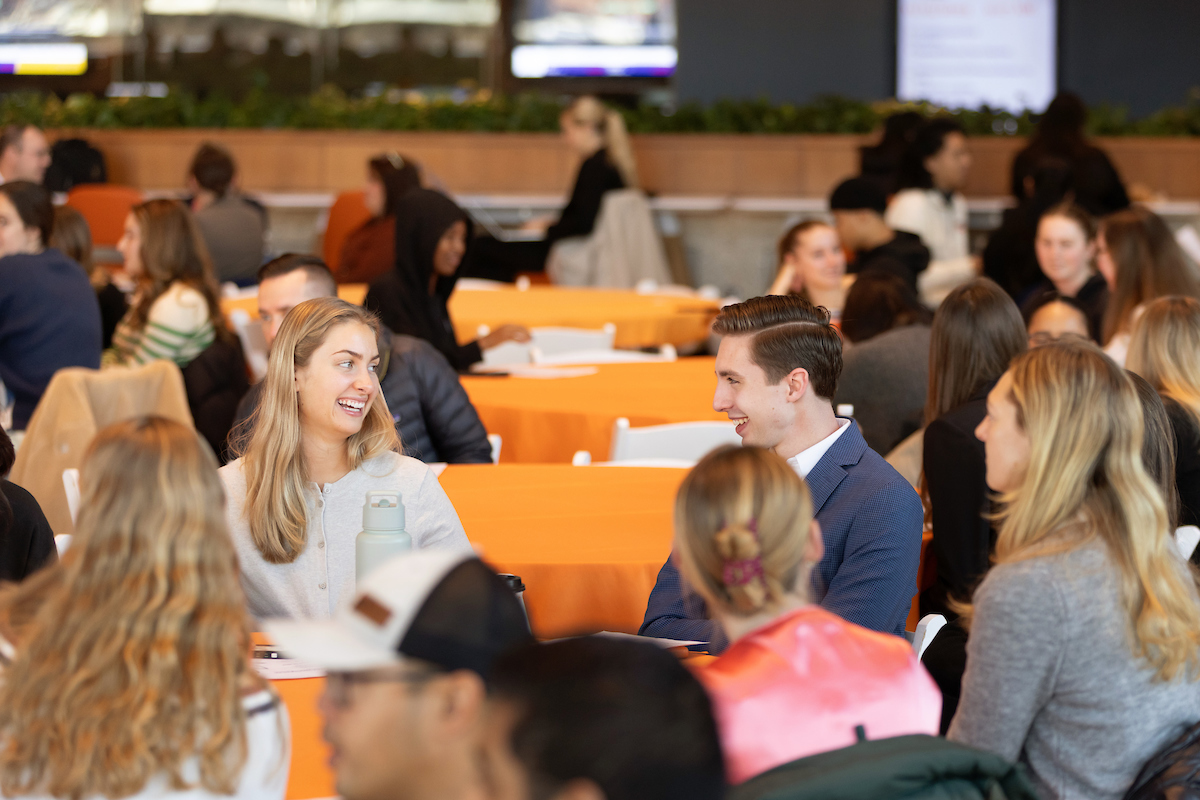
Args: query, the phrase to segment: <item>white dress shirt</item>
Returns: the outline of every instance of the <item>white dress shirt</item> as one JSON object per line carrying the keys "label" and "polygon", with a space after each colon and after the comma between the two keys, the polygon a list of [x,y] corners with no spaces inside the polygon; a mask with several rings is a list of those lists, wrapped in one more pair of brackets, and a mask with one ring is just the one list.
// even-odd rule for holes
{"label": "white dress shirt", "polygon": [[816,465],[828,450],[849,427],[851,420],[844,418],[834,418],[839,426],[833,433],[786,461],[802,478],[806,478],[809,473]]}

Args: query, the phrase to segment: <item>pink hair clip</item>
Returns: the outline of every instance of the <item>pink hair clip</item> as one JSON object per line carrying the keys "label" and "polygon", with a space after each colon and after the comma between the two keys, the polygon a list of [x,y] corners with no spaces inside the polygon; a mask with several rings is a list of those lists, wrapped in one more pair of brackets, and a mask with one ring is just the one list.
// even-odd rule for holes
{"label": "pink hair clip", "polygon": [[[760,555],[756,555],[751,558],[731,560],[726,561],[723,567],[722,577],[725,586],[743,586],[755,580],[764,578],[764,572]],[[757,538],[757,523],[755,518],[750,518],[745,527]]]}

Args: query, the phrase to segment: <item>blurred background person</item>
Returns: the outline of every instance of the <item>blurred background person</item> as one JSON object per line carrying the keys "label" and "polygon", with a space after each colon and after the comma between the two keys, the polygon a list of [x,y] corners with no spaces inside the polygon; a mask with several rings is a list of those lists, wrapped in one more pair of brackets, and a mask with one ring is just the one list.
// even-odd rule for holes
{"label": "blurred background person", "polygon": [[96,292],[100,308],[103,335],[102,346],[105,350],[111,346],[112,337],[117,325],[128,310],[128,301],[124,293],[113,282],[107,269],[95,263],[93,256],[93,245],[89,226],[84,216],[71,206],[63,205],[54,208],[54,217],[50,245],[84,268]]}
{"label": "blurred background person", "polygon": [[12,441],[0,427],[0,581],[18,583],[45,566],[58,561],[53,532],[40,506],[34,497],[23,488],[6,479],[15,461],[16,454]]}
{"label": "blurred background person", "polygon": [[840,321],[848,287],[853,283],[855,277],[846,275],[846,258],[835,228],[821,221],[809,220],[792,226],[778,242],[778,272],[773,284],[767,291],[768,295],[797,294],[815,305],[824,307],[830,312],[832,321],[836,324]]}
{"label": "blurred background person", "polygon": [[869,446],[879,454],[887,454],[903,440],[922,427],[929,379],[930,324],[933,314],[921,304],[914,291],[898,276],[878,271],[869,271],[859,275],[848,293],[841,334],[850,344],[844,351],[842,372],[838,383],[835,405],[849,404]]}
{"label": "blurred background person", "polygon": [[27,181],[37,184],[42,184],[47,170],[51,162],[50,146],[42,130],[35,125],[29,124],[12,124],[4,127],[0,134],[0,182],[17,181]]}
{"label": "blurred background person", "polygon": [[860,160],[860,176],[874,182],[888,197],[897,191],[902,160],[915,132],[925,121],[924,117],[916,111],[905,111],[891,114],[884,120],[882,136],[878,144],[872,145],[865,145],[859,148]]}
{"label": "blurred background person", "polygon": [[1080,206],[1067,202],[1048,209],[1039,220],[1035,245],[1038,266],[1045,279],[1032,289],[1022,306],[1022,312],[1028,322],[1031,317],[1033,308],[1041,303],[1045,294],[1072,299],[1086,313],[1089,337],[1096,341],[1100,340],[1104,316],[1109,300],[1109,290],[1104,278],[1095,268],[1097,226],[1095,220]]}
{"label": "blurred background person", "polygon": [[395,267],[396,210],[400,199],[410,190],[421,187],[420,167],[414,161],[394,152],[389,152],[369,160],[363,198],[371,218],[348,236],[343,245],[335,278],[340,283],[370,283]]}
{"label": "blurred background person", "polygon": [[1143,206],[1135,206],[1103,218],[1097,237],[1097,267],[1109,288],[1109,299],[1103,322],[1101,342],[1107,354],[1123,367],[1132,329],[1145,304],[1159,297],[1173,295],[1200,298],[1200,280],[1164,220]]}
{"label": "blurred background person", "polygon": [[1030,348],[1044,345],[1068,337],[1074,337],[1084,340],[1091,340],[1087,314],[1075,299],[1048,293],[1035,298],[1028,305],[1026,328],[1028,333]]}
{"label": "blurred background person", "polygon": [[290,738],[286,711],[267,683],[250,666],[251,635],[233,547],[224,523],[223,496],[213,456],[192,429],[159,417],[134,419],[101,430],[87,450],[80,473],[81,505],[71,549],[63,560],[0,597],[14,648],[0,691],[0,792],[6,798],[86,798],[283,800],[287,782]]}
{"label": "blurred background person", "polygon": [[557,220],[548,217],[529,220],[522,229],[543,236],[540,240],[503,242],[489,237],[480,237],[462,276],[512,281],[519,272],[543,272],[551,246],[561,239],[589,236],[594,229],[604,196],[609,191],[640,186],[635,157],[622,115],[593,96],[585,95],[575,99],[560,115],[560,128],[570,152],[582,160],[568,201]]}
{"label": "blurred background person", "polygon": [[1030,194],[1029,183],[1040,161],[1048,156],[1060,159],[1069,165],[1069,189],[1075,202],[1092,215],[1098,217],[1127,208],[1130,202],[1119,174],[1104,151],[1087,140],[1085,130],[1088,114],[1087,107],[1079,96],[1070,92],[1060,92],[1051,102],[1039,120],[1035,131],[1028,144],[1013,159],[1011,179],[1011,193],[1019,201]]}
{"label": "blurred background person", "polygon": [[49,192],[40,185],[26,181],[10,181],[0,185],[0,380],[11,397],[0,397],[0,411],[12,403],[12,428],[23,431],[55,371],[65,367],[83,367],[95,369],[100,366],[102,333],[100,307],[84,269],[49,244],[55,215]]}
{"label": "blurred background person", "polygon": [[1024,302],[1045,276],[1039,264],[1036,245],[1040,220],[1047,210],[1065,202],[1069,191],[1070,166],[1066,160],[1051,156],[1044,156],[1034,165],[1032,176],[1025,181],[1025,192],[1019,199],[1015,207],[1005,209],[999,227],[990,233],[982,255],[983,274],[995,281],[1011,295],[1019,304]]}
{"label": "blurred background person", "polygon": [[887,206],[887,198],[874,182],[863,178],[852,178],[844,181],[835,188],[829,199],[829,208],[834,218],[836,231],[843,247],[855,255],[848,271],[857,274],[873,269],[892,273],[901,278],[915,291],[918,284],[918,275],[926,269],[930,260],[930,251],[916,234],[892,229],[884,219]]}
{"label": "blurred background person", "polygon": [[227,149],[212,143],[205,143],[197,150],[190,167],[187,182],[192,197],[190,207],[209,253],[216,278],[221,282],[230,281],[243,285],[251,284],[264,257],[266,225],[266,213],[263,207],[242,196],[238,188],[235,162]]}

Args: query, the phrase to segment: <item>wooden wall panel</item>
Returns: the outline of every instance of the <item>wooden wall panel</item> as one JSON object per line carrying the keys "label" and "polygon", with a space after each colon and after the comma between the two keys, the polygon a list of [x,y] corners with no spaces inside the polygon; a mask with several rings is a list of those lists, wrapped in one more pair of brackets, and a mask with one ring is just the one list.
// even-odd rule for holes
{"label": "wooden wall panel", "polygon": [[[50,132],[53,139],[76,135],[90,140],[106,154],[111,181],[149,189],[181,187],[193,152],[208,139],[226,145],[238,160],[242,184],[248,191],[333,192],[359,187],[363,183],[367,158],[393,149],[421,161],[452,191],[465,193],[561,195],[569,191],[578,162],[555,134],[407,133],[345,131],[185,130],[66,130]],[[643,185],[658,194],[760,197],[825,197],[840,180],[857,172],[859,146],[873,138],[862,136],[645,135],[633,137]],[[1102,141],[1128,184],[1141,184],[1172,199],[1200,198],[1200,139],[1116,138]],[[974,163],[966,193],[971,196],[1000,196],[1008,194],[1011,158],[1024,144],[1023,138],[975,138],[971,140]]]}

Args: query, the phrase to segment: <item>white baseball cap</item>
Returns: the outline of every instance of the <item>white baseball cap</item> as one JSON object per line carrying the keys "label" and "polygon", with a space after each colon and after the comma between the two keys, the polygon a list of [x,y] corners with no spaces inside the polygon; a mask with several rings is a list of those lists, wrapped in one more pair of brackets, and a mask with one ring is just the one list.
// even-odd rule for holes
{"label": "white baseball cap", "polygon": [[343,672],[364,671],[402,662],[406,657],[421,659],[448,670],[470,669],[486,677],[495,658],[512,646],[533,640],[521,605],[506,584],[472,553],[431,547],[399,555],[379,566],[364,580],[352,603],[325,620],[266,620],[264,629],[283,653],[321,669]]}

